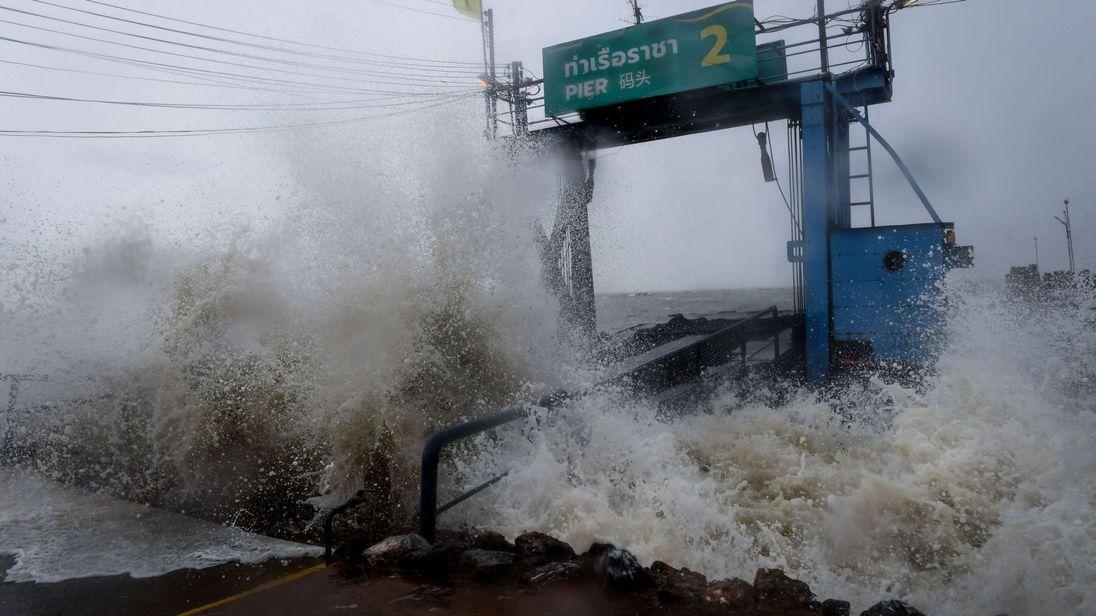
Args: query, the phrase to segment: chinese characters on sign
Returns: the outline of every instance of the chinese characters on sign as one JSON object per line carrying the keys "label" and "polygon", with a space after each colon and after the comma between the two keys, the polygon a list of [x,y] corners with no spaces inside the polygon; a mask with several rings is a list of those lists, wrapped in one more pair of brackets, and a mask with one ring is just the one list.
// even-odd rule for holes
{"label": "chinese characters on sign", "polygon": [[640,71],[624,73],[620,75],[619,84],[621,90],[626,90],[644,86],[651,86],[650,77],[645,69]]}

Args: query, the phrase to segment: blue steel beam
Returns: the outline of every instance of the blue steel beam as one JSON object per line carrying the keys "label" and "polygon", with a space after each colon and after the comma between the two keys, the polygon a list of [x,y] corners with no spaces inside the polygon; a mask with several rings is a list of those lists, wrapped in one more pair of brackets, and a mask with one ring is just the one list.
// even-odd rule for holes
{"label": "blue steel beam", "polygon": [[[801,89],[803,84],[817,81],[818,75],[747,88],[731,89],[719,86],[636,101],[584,112],[583,121],[531,131],[528,136],[536,140],[556,140],[579,139],[593,149],[613,147],[785,119],[798,119],[801,112]],[[890,74],[883,68],[867,67],[835,77],[836,87],[846,99],[857,105],[890,102],[892,91]]]}
{"label": "blue steel beam", "polygon": [[801,84],[801,112],[803,188],[803,236],[805,343],[806,373],[812,384],[821,384],[825,379],[830,365],[830,338],[829,249],[828,242],[831,223],[835,182],[832,163],[833,141],[832,112],[823,78]]}

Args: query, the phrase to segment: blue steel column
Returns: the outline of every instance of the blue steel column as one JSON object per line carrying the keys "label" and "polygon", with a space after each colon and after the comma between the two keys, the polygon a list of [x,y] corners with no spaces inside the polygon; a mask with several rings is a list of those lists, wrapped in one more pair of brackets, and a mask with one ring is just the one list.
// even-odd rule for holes
{"label": "blue steel column", "polygon": [[833,145],[829,97],[822,80],[821,79],[801,85],[803,170],[803,217],[802,221],[804,274],[805,346],[807,377],[814,384],[823,384],[828,372],[830,361],[830,334],[831,312],[829,274],[829,233],[834,190],[831,155]]}
{"label": "blue steel column", "polygon": [[851,191],[849,142],[850,138],[849,123],[845,114],[840,111],[835,101],[830,100],[831,110],[830,116],[832,124],[831,133],[832,137],[831,158],[832,169],[831,180],[833,182],[831,208],[832,213],[831,222],[832,227],[847,229],[852,227],[851,214]]}

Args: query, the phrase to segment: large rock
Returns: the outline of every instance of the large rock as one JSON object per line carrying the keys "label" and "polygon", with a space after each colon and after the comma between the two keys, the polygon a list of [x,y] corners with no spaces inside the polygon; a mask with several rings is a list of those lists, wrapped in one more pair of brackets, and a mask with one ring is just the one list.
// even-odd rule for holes
{"label": "large rock", "polygon": [[702,600],[707,590],[707,579],[703,575],[685,568],[679,570],[661,561],[655,561],[650,567],[649,572],[657,587],[657,596],[660,601],[671,603],[678,602],[690,602]]}
{"label": "large rock", "polygon": [[924,616],[924,614],[910,605],[898,600],[887,600],[876,604],[862,612],[860,616]]}
{"label": "large rock", "polygon": [[396,565],[412,551],[426,549],[431,546],[424,538],[416,534],[407,534],[389,537],[365,550],[364,555],[365,564],[370,567],[379,568],[391,567]]}
{"label": "large rock", "polygon": [[755,594],[753,586],[748,582],[739,578],[730,579],[711,582],[708,586],[704,596],[706,602],[720,605],[736,611],[747,611],[752,610],[755,600]]}
{"label": "large rock", "polygon": [[520,581],[525,585],[541,588],[561,583],[571,582],[579,580],[583,577],[583,568],[580,563],[572,561],[565,562],[552,562],[539,566],[523,575]]}
{"label": "large rock", "polygon": [[[633,554],[625,550],[610,546],[600,550],[593,563],[593,571],[605,587],[620,591],[634,591],[652,586],[654,582],[646,571],[639,563]],[[591,549],[587,554],[595,551]]]}
{"label": "large rock", "polygon": [[466,548],[465,544],[455,541],[440,541],[432,545],[429,545],[425,548],[413,550],[398,560],[397,565],[402,568],[434,575],[448,573],[454,570],[457,566],[462,554]]}
{"label": "large rock", "polygon": [[831,599],[827,599],[821,603],[822,616],[850,616],[851,607],[850,603],[846,601]]}
{"label": "large rock", "polygon": [[332,566],[341,572],[348,574],[361,573],[361,567],[365,565],[365,551],[372,545],[367,541],[360,538],[351,538],[339,544],[333,551],[333,561]]}
{"label": "large rock", "polygon": [[492,550],[470,549],[461,554],[458,570],[462,573],[480,580],[494,580],[502,577],[509,573],[514,565],[515,557],[514,553]]}
{"label": "large rock", "polygon": [[480,531],[473,536],[471,540],[471,547],[479,549],[509,552],[515,552],[515,546],[506,540],[502,534],[494,531]]}
{"label": "large rock", "polygon": [[811,603],[813,596],[808,585],[804,582],[790,578],[780,569],[757,569],[754,582],[755,600],[759,607],[767,607],[783,609],[806,608]]}
{"label": "large rock", "polygon": [[521,567],[525,569],[532,569],[550,562],[562,562],[572,560],[577,556],[571,546],[550,536],[537,532],[529,532],[518,536],[514,542],[517,555]]}

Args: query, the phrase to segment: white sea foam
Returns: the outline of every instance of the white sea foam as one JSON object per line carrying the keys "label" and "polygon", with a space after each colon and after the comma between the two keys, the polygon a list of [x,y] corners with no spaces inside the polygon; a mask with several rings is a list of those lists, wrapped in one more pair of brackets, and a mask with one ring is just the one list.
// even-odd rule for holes
{"label": "white sea foam", "polygon": [[516,438],[480,441],[488,452],[459,465],[469,484],[502,468],[513,469],[490,496],[470,502],[459,515],[467,522],[501,528],[511,535],[534,529],[559,535],[582,549],[596,539],[629,548],[646,563],[658,559],[693,568],[713,577],[736,576],[750,579],[757,566],[779,566],[809,583],[820,595],[852,599],[858,608],[895,596],[936,614],[1086,614],[1096,610],[1096,450],[1091,445],[1096,429],[1096,333],[1092,299],[1083,297],[1081,307],[1029,312],[1006,309],[990,292],[954,292],[950,342],[936,374],[922,393],[876,382],[824,402],[805,392],[776,409],[723,397],[704,413],[661,422],[651,406],[606,396],[591,397]]}

